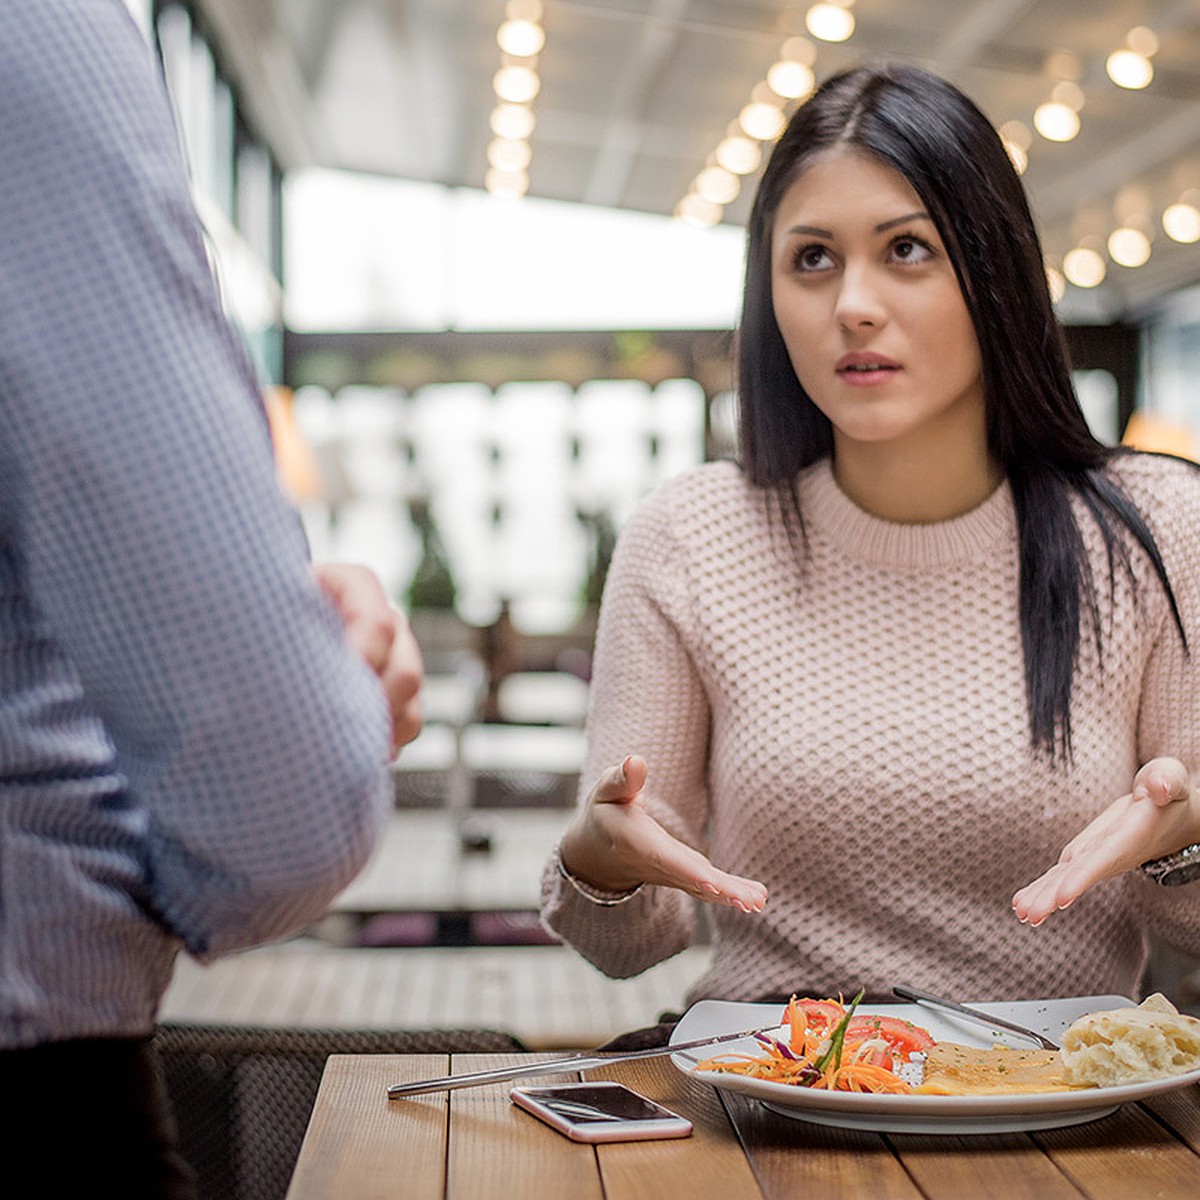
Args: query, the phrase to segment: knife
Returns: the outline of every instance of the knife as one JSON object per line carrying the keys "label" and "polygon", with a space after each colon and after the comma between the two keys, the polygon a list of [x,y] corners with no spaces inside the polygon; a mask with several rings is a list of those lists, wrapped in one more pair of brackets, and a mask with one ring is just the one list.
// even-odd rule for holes
{"label": "knife", "polygon": [[892,991],[899,997],[935,1008],[939,1008],[965,1016],[979,1023],[1001,1028],[1032,1040],[1046,1050],[1059,1050],[1058,1044],[1039,1032],[995,1016],[987,1012],[905,986],[895,986]]}
{"label": "knife", "polygon": [[[601,1066],[667,1055],[766,1034],[769,1029],[754,1029],[637,1051],[609,1053],[599,1052],[583,1052],[557,1059],[393,1085],[387,1088],[388,1099],[393,1099],[441,1091],[448,1091],[485,1084],[571,1071],[582,1071]],[[783,1029],[773,1025],[770,1029]]]}

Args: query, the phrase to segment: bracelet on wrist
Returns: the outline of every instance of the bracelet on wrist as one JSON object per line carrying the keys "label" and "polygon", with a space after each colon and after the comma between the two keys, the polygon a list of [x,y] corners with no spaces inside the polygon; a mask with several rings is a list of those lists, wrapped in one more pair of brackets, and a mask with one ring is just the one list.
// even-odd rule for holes
{"label": "bracelet on wrist", "polygon": [[603,907],[613,907],[628,902],[641,891],[645,884],[639,884],[631,890],[612,891],[596,888],[576,878],[565,866],[561,857],[561,846],[556,846],[554,852],[554,863],[559,876],[564,880],[579,894],[591,903]]}
{"label": "bracelet on wrist", "polygon": [[1148,878],[1162,886],[1175,886],[1200,881],[1200,842],[1196,842],[1173,853],[1141,864],[1139,869]]}

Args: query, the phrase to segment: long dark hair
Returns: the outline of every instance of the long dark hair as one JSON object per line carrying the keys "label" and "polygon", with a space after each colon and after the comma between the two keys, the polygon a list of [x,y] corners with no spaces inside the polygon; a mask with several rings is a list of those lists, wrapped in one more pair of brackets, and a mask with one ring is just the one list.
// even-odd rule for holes
{"label": "long dark hair", "polygon": [[1119,567],[1132,571],[1126,531],[1146,553],[1168,597],[1181,638],[1184,633],[1174,595],[1156,543],[1141,513],[1104,467],[1120,449],[1107,447],[1091,434],[1074,392],[1065,345],[1049,293],[1040,243],[1022,184],[995,129],[975,104],[947,81],[913,66],[883,65],[853,68],[829,79],[796,112],[772,153],[755,197],[750,221],[742,321],[738,336],[738,387],[742,466],[752,483],[778,492],[790,530],[804,529],[794,484],[799,471],[833,452],[832,426],[799,383],[774,316],[771,283],[771,238],[775,214],[788,188],[817,155],[835,146],[854,146],[899,171],[920,196],[945,243],[971,316],[981,355],[988,449],[1009,480],[1016,513],[1019,548],[1019,604],[1032,745],[1069,762],[1071,751],[1070,697],[1085,611],[1099,651],[1101,624],[1093,576],[1070,499],[1077,494],[1100,530],[1107,550],[1110,586]]}

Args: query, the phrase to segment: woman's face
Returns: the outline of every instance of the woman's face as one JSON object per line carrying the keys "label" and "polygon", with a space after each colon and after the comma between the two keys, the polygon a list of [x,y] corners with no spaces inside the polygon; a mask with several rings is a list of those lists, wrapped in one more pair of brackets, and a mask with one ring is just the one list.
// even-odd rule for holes
{"label": "woman's face", "polygon": [[977,451],[984,437],[981,357],[973,326],[948,253],[916,192],[899,172],[861,151],[841,147],[814,160],[787,190],[775,216],[772,239],[772,280],[774,312],[799,382],[834,427],[835,451],[840,454],[859,444],[910,446],[951,453],[962,448],[966,438]]}

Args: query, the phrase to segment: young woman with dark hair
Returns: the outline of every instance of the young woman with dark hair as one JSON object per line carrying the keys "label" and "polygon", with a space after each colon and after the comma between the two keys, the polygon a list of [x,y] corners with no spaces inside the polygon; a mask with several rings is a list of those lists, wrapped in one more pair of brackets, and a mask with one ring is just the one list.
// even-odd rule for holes
{"label": "young woman with dark hair", "polygon": [[[979,998],[1137,992],[1150,931],[1200,956],[1200,887],[1160,888],[1138,866],[1185,850],[1200,837],[1200,673],[1188,645],[1200,623],[1200,470],[1180,460],[1107,448],[1090,433],[1075,396],[1028,202],[998,136],[978,108],[951,84],[913,67],[855,68],[828,81],[794,116],[768,162],[752,211],[738,355],[742,464],[712,463],[665,484],[625,525],[610,569],[596,645],[584,797],[544,877],[543,920],[606,973],[631,976],[681,949],[694,938],[697,898],[712,902],[713,965],[688,996],[742,999],[858,990],[883,997],[897,981]],[[1027,884],[1065,842],[1058,864]],[[1036,935],[1028,928],[1071,906]]]}

